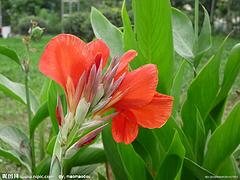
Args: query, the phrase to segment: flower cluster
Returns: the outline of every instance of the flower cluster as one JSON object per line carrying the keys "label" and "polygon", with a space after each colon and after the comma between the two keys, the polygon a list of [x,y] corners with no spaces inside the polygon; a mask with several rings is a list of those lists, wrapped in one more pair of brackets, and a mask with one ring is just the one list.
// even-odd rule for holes
{"label": "flower cluster", "polygon": [[[54,80],[64,88],[68,106],[68,114],[64,117],[60,99],[58,102],[57,111],[57,116],[59,121],[59,125],[65,134],[66,142],[71,135],[72,129],[76,130],[72,135],[74,136],[79,128],[90,127],[99,127],[75,144],[79,147],[86,143],[100,132],[106,125],[105,123],[112,119],[112,133],[113,137],[116,142],[123,142],[127,144],[131,143],[137,136],[139,126],[146,128],[158,128],[164,125],[171,114],[173,97],[161,94],[156,91],[158,80],[158,72],[156,66],[152,64],[145,65],[133,71],[129,71],[129,63],[137,56],[137,52],[133,50],[128,51],[120,57],[113,57],[107,68],[110,48],[101,40],[96,40],[89,43],[85,43],[80,39],[72,35],[66,34],[61,34],[51,40],[43,53],[39,63],[39,68],[42,73]],[[109,114],[113,109],[115,113]],[[87,124],[83,125],[87,120]]]}

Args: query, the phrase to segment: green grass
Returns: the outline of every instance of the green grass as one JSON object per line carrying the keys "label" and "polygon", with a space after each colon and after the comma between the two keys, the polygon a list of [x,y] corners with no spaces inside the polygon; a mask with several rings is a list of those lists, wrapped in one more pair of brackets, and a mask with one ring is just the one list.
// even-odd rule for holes
{"label": "green grass", "polygon": [[[26,111],[24,106],[18,102],[14,101],[7,97],[0,91],[0,123],[4,123],[8,124],[15,123],[18,125],[25,124],[26,122]],[[30,74],[29,87],[33,90],[35,94],[39,94],[41,90],[41,87],[43,83],[44,77],[38,70],[38,62],[42,52],[46,44],[51,38],[53,36],[45,36],[41,41],[37,42],[31,42],[30,63]],[[24,83],[24,74],[22,71],[20,66],[6,57],[0,55],[0,73],[6,76],[13,81],[17,82]],[[21,36],[16,38],[0,39],[0,44],[8,47],[16,51],[20,58],[22,60],[26,58],[26,49],[22,42]]]}
{"label": "green grass", "polygon": [[[19,103],[7,97],[0,91],[0,124],[13,124],[19,127],[27,133],[27,114],[26,107]],[[32,52],[30,54],[31,63],[30,66],[30,81],[29,86],[37,96],[40,92],[43,84],[44,76],[39,72],[38,67],[38,62],[42,52],[46,44],[51,38],[53,36],[44,36],[40,42],[32,42],[31,47]],[[3,56],[0,56],[0,73],[6,76],[12,80],[17,82],[24,83],[24,75],[20,67],[14,62]],[[25,59],[26,50],[22,42],[21,37],[16,37],[14,38],[4,39],[0,39],[0,45],[4,45],[10,48],[15,50],[19,55],[21,59]],[[206,57],[203,60],[200,66],[202,66],[207,60],[210,55],[215,52],[224,39],[224,36],[215,36],[213,39],[213,46]],[[240,41],[232,38],[231,38],[226,42],[226,47],[224,51],[224,59],[226,59],[230,49],[232,48],[234,44],[238,43]],[[235,84],[230,100],[230,108],[236,100],[237,95],[235,92],[235,90],[240,88],[239,77]],[[0,170],[6,170],[4,171],[15,170],[20,167],[13,166],[11,163],[11,167],[3,165],[0,158]],[[223,65],[227,62],[223,59],[222,64]]]}

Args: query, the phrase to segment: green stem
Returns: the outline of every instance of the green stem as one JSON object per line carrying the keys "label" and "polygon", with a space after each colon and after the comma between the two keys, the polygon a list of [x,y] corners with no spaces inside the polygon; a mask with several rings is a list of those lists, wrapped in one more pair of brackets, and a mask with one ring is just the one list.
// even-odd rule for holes
{"label": "green stem", "polygon": [[[28,123],[30,129],[31,117],[31,111],[30,100],[29,93],[28,78],[28,72],[25,72],[25,87],[26,95],[27,107],[28,119]],[[34,174],[35,170],[35,156],[34,141],[34,137],[30,135],[29,134],[30,139],[31,149],[32,169],[32,174]],[[29,132],[30,134],[30,131]]]}

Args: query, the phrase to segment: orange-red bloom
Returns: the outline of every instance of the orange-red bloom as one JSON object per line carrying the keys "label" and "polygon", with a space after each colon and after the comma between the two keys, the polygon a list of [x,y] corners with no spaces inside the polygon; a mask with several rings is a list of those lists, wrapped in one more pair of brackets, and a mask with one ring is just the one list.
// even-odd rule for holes
{"label": "orange-red bloom", "polygon": [[113,137],[116,142],[123,142],[127,144],[131,143],[137,136],[139,126],[146,128],[159,128],[163,126],[171,115],[173,98],[170,96],[164,95],[157,92],[156,91],[158,80],[157,69],[155,65],[149,64],[137,69],[131,72],[128,72],[125,78],[113,96],[112,102],[119,98],[116,102],[110,106],[114,108],[120,113],[113,118],[112,125],[112,131]]}
{"label": "orange-red bloom", "polygon": [[[48,44],[40,60],[39,68],[42,73],[54,80],[64,88],[67,98],[69,111],[74,113],[81,97],[84,96],[92,105],[93,112],[102,115],[107,109],[114,108],[118,113],[114,117],[112,123],[112,130],[113,138],[118,142],[123,142],[127,144],[131,143],[136,137],[138,133],[138,127],[141,126],[145,128],[158,128],[164,125],[171,114],[172,106],[172,97],[155,92],[158,81],[157,69],[155,65],[149,64],[141,67],[131,72],[128,72],[128,64],[137,54],[135,50],[130,50],[121,57],[113,59],[106,72],[102,76],[102,69],[106,66],[109,55],[109,49],[105,43],[101,40],[95,40],[87,44],[75,36],[66,34],[61,34],[52,39]],[[102,94],[97,92],[101,87],[105,92]],[[58,113],[62,119],[62,114]]]}

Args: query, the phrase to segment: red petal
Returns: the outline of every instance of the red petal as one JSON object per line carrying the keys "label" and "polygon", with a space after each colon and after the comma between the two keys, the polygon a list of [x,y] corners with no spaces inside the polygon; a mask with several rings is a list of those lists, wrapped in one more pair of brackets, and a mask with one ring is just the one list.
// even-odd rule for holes
{"label": "red petal", "polygon": [[79,78],[84,71],[88,71],[89,68],[93,62],[88,56],[87,51],[87,46],[82,40],[75,36],[67,34],[60,34],[54,38],[49,42],[42,55],[39,64],[39,68],[42,73],[54,80],[65,88],[67,80],[67,77],[71,77],[73,81],[75,88]]}
{"label": "red petal", "polygon": [[173,101],[173,97],[157,93],[156,93],[151,102],[147,105],[141,108],[136,109],[132,109],[131,112],[133,113],[137,120],[137,123],[143,127],[148,128],[159,128],[163,126],[169,118],[171,114],[172,110]]}
{"label": "red petal", "polygon": [[122,98],[113,106],[119,108],[123,107],[127,108],[132,108],[141,107],[149,103],[152,99],[156,91],[156,89],[158,81],[157,69],[155,65],[149,64],[144,66],[143,66],[127,74],[125,78],[114,95],[113,96],[113,100],[117,94],[122,93],[124,94]]}
{"label": "red petal", "polygon": [[[110,51],[108,47],[101,39],[97,39],[97,40],[91,42],[87,44],[89,51],[90,55],[92,56],[91,59],[95,60],[95,62],[98,69],[101,60],[102,58],[102,64],[103,68],[104,68],[107,62],[109,55]],[[100,55],[102,56],[99,56]]]}
{"label": "red petal", "polygon": [[125,142],[123,143],[128,144],[132,143],[137,136],[138,132],[138,125],[132,113],[128,111],[124,111],[115,116],[112,121],[112,134],[115,141],[119,143],[120,142]]}
{"label": "red petal", "polygon": [[120,62],[117,72],[115,76],[115,79],[118,79],[123,73],[128,71],[128,64],[137,56],[137,52],[134,50],[130,50],[128,51],[124,54],[123,55],[120,59]]}

